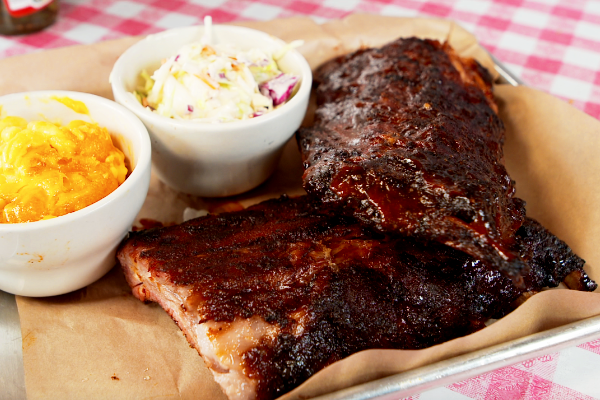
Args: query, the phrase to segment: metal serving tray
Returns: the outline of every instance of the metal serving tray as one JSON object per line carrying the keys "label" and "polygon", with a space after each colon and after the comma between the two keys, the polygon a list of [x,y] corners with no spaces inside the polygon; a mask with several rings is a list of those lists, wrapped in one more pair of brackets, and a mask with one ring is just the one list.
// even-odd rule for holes
{"label": "metal serving tray", "polygon": [[22,342],[20,324],[16,301],[14,295],[0,291],[0,400],[25,400],[26,398],[22,350]]}
{"label": "metal serving tray", "polygon": [[[453,358],[342,390],[315,398],[319,400],[334,400],[341,399],[352,400],[375,399],[383,400],[392,399],[396,400],[417,393],[456,382],[568,347],[587,342],[600,337],[600,315],[580,321]],[[26,400],[22,349],[22,342],[18,312],[14,296],[0,291],[0,400]],[[518,86],[524,83],[504,67],[493,55],[496,70],[500,76],[499,82]]]}

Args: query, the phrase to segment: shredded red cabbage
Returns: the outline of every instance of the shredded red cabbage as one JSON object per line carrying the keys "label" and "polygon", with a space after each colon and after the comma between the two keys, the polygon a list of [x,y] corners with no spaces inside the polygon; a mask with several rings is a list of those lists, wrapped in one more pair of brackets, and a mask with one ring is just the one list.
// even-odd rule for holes
{"label": "shredded red cabbage", "polygon": [[299,77],[294,75],[282,73],[274,78],[260,85],[260,91],[264,96],[269,97],[273,100],[273,105],[276,106],[285,103],[289,98],[295,86],[299,80]]}

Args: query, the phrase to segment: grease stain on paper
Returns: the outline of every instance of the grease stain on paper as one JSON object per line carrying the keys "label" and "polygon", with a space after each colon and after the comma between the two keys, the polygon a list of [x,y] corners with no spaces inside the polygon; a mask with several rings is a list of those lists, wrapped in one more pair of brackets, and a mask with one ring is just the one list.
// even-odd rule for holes
{"label": "grease stain on paper", "polygon": [[23,352],[24,352],[30,349],[35,343],[37,339],[33,332],[29,332],[23,337],[22,342],[22,348]]}

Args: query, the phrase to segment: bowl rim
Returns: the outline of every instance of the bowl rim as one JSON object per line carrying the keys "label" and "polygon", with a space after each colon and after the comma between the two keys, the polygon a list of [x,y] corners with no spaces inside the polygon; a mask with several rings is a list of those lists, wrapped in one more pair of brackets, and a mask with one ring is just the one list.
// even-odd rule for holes
{"label": "bowl rim", "polygon": [[43,90],[39,91],[31,91],[8,94],[0,97],[0,103],[12,97],[19,97],[28,96],[32,98],[37,98],[53,96],[65,96],[82,101],[87,105],[87,101],[96,102],[116,112],[129,121],[135,127],[131,131],[136,132],[140,139],[140,151],[135,155],[137,159],[136,166],[123,183],[105,197],[79,210],[50,219],[30,222],[12,223],[0,223],[0,232],[20,232],[38,229],[50,228],[70,223],[75,220],[82,218],[101,209],[134,188],[137,182],[141,180],[150,168],[151,154],[151,145],[149,135],[145,126],[131,111],[119,104],[106,98],[94,94],[65,90]]}
{"label": "bowl rim", "polygon": [[[135,114],[145,122],[160,126],[167,124],[183,130],[193,130],[207,133],[228,131],[259,126],[288,113],[296,107],[302,106],[303,98],[309,98],[312,86],[312,71],[307,61],[298,50],[293,48],[288,51],[299,65],[301,73],[300,85],[296,93],[290,100],[271,112],[252,119],[231,121],[226,123],[210,122],[205,122],[201,120],[178,120],[161,115],[151,111],[141,105],[130,92],[126,90],[121,71],[127,62],[127,58],[139,48],[175,35],[202,29],[204,25],[196,25],[184,27],[168,29],[158,33],[149,35],[134,44],[122,53],[115,63],[109,77],[109,81],[116,101],[123,105]],[[212,28],[231,30],[242,35],[247,32],[260,35],[283,46],[287,43],[274,36],[259,30],[241,26],[216,24]]]}

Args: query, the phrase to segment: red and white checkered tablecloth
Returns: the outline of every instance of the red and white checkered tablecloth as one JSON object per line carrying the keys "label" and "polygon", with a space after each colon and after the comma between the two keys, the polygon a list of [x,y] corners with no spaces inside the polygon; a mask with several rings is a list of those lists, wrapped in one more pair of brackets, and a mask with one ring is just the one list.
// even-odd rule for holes
{"label": "red and white checkered tablecloth", "polygon": [[600,339],[574,347],[533,359],[443,387],[409,397],[402,400],[466,400],[470,399],[483,400],[591,400],[600,398]]}
{"label": "red and white checkered tablecloth", "polygon": [[[90,43],[132,35],[148,34],[171,28],[201,23],[205,15],[210,14],[216,23],[238,20],[263,20],[301,15],[309,16],[319,22],[358,12],[397,16],[432,16],[453,19],[477,36],[480,42],[527,84],[564,99],[595,118],[600,118],[600,1],[592,0],[374,0],[262,0],[258,1],[218,0],[60,0],[60,14],[56,23],[42,32],[26,36],[0,36],[0,58],[69,45]],[[409,397],[418,400],[489,399],[509,400],[518,399],[600,399],[600,339],[498,370],[471,379]]]}
{"label": "red and white checkered tablecloth", "polygon": [[201,23],[204,15],[210,14],[216,23],[238,20],[262,20],[299,15],[310,15],[318,22],[358,12],[400,16],[424,15],[454,19],[475,34],[482,44],[527,84],[569,101],[575,106],[596,118],[600,118],[600,1],[587,0],[443,0],[429,1],[407,0],[265,0],[255,1],[211,0],[60,0],[61,11],[58,22],[41,33],[18,37],[0,37],[0,58],[45,49],[77,44],[84,44],[131,35],[148,34],[175,27]]}

